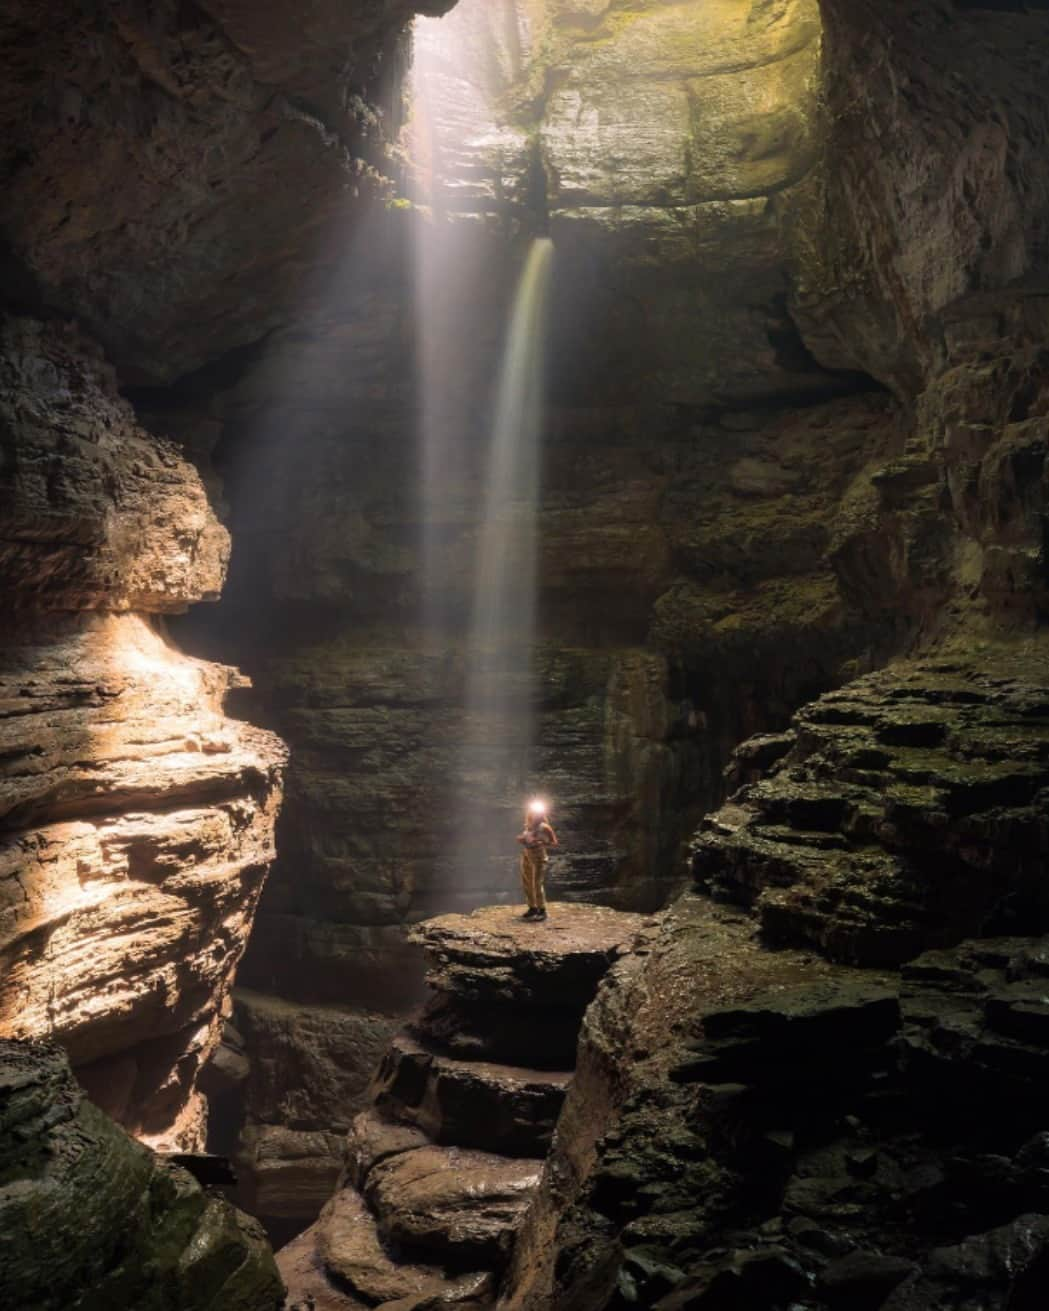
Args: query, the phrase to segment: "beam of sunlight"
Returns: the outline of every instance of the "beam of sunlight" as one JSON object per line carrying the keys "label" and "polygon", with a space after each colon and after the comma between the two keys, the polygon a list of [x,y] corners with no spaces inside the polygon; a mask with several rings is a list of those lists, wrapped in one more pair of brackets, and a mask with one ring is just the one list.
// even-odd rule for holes
{"label": "beam of sunlight", "polygon": [[[491,167],[492,142],[499,137],[496,102],[516,70],[500,67],[490,52],[506,42],[461,39],[485,33],[481,14],[455,15],[448,19],[418,20],[415,26],[409,153],[413,168],[414,197],[421,211],[416,229],[416,305],[421,547],[420,612],[429,643],[455,652],[461,676],[461,717],[456,730],[454,777],[444,782],[451,832],[448,899],[459,904],[516,896],[511,812],[525,799],[530,779],[536,701],[532,681],[536,610],[536,537],[543,413],[545,322],[555,253],[548,237],[531,240],[508,313],[505,268],[514,266],[515,224],[484,170]],[[508,151],[516,148],[511,130],[505,131]],[[505,6],[490,21],[506,22]],[[492,369],[502,341],[502,365]]]}

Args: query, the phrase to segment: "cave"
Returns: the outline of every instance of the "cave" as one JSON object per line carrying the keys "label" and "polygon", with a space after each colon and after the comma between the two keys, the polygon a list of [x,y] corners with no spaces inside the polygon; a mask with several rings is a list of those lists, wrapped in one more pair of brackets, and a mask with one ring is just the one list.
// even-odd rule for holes
{"label": "cave", "polygon": [[1049,1299],[1049,4],[1006,0],[309,0],[8,0],[0,17],[0,552],[6,635],[0,656],[0,1305],[24,1311],[1032,1311]]}

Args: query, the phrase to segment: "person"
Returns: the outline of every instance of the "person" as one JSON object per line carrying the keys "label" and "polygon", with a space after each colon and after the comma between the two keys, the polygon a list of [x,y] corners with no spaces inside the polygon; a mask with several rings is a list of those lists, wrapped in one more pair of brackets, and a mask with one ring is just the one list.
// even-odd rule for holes
{"label": "person", "polygon": [[544,883],[549,849],[559,845],[557,837],[546,816],[546,805],[537,800],[530,803],[526,811],[523,830],[516,839],[522,845],[521,858],[521,874],[522,884],[528,907],[522,918],[531,921],[546,920],[547,914]]}

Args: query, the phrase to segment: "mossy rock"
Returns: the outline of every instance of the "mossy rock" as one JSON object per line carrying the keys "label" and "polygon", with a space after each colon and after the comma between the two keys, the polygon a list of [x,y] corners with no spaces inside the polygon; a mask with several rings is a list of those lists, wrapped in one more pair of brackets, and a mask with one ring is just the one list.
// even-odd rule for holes
{"label": "mossy rock", "polygon": [[74,1081],[63,1053],[51,1043],[0,1040],[0,1305],[26,1311],[111,1311],[120,1306],[142,1311],[276,1311],[283,1303],[283,1287],[261,1226],[217,1196],[207,1194],[185,1170],[164,1162],[132,1139],[87,1100]]}

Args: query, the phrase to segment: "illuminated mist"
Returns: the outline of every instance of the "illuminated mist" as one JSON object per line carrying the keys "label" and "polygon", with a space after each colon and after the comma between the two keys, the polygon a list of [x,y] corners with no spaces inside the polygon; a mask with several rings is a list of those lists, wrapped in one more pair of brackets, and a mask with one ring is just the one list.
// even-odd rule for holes
{"label": "illuminated mist", "polygon": [[[536,528],[543,428],[545,325],[554,254],[549,238],[532,239],[509,305],[505,273],[508,250],[521,245],[486,193],[477,160],[491,156],[495,101],[500,93],[500,72],[468,38],[477,33],[479,10],[466,17],[455,11],[446,19],[416,20],[411,90],[411,153],[416,201],[425,208],[416,226],[416,308],[418,351],[422,574],[421,615],[433,654],[453,653],[462,681],[461,721],[458,726],[455,777],[434,784],[450,804],[449,902],[461,905],[518,897],[514,836],[521,804],[531,789],[536,707],[532,668],[536,623]],[[463,577],[471,581],[471,597],[463,610]],[[490,22],[506,22],[501,8]]]}
{"label": "illuminated mist", "polygon": [[[460,757],[467,809],[472,809],[477,787],[486,785],[495,795],[489,799],[512,804],[530,788],[535,712],[532,663],[535,638],[536,580],[536,524],[543,411],[545,324],[554,253],[549,238],[534,239],[515,295],[499,381],[485,485],[483,513],[475,561],[473,611],[466,653],[466,722]],[[486,843],[478,843],[470,824],[463,824],[457,855],[464,871],[476,859],[484,859]]]}

